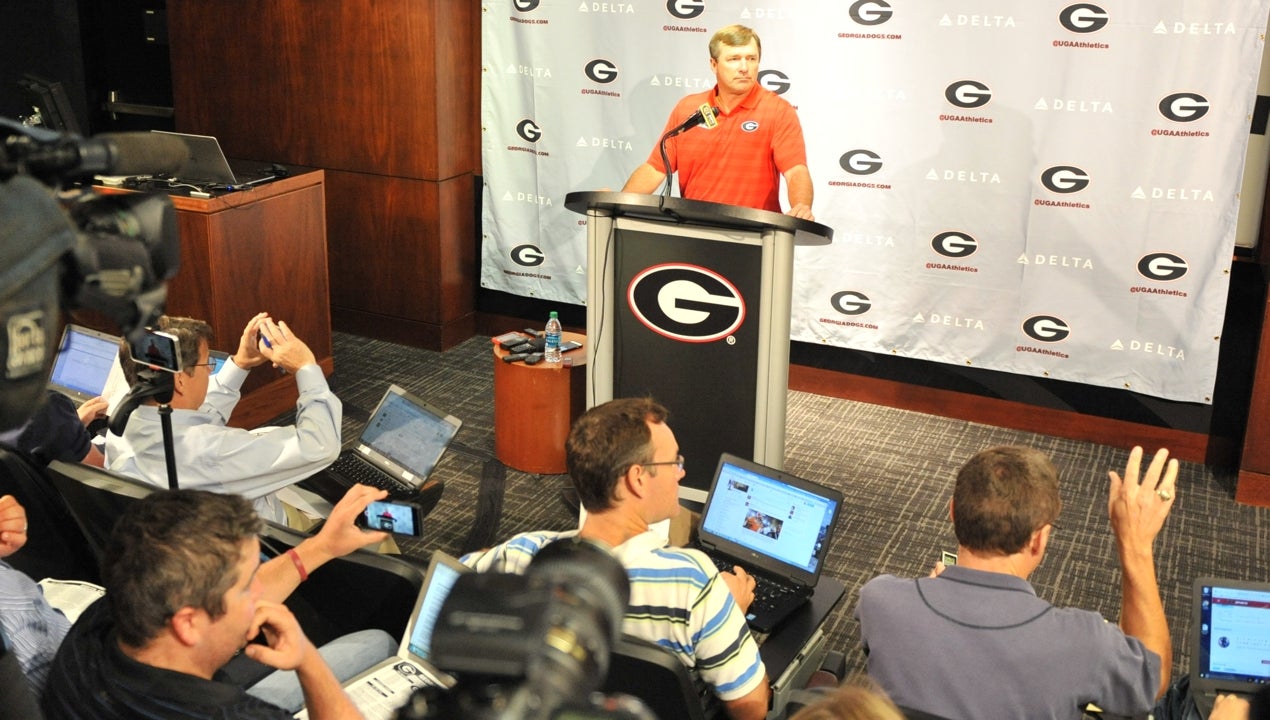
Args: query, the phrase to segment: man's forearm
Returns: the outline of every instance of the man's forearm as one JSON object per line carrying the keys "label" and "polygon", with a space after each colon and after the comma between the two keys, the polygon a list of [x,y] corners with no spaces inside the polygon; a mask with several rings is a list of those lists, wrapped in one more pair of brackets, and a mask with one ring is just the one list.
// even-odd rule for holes
{"label": "man's forearm", "polygon": [[1159,655],[1161,668],[1157,697],[1167,690],[1171,679],[1172,647],[1167,622],[1160,595],[1152,551],[1120,547],[1119,551],[1122,573],[1122,600],[1120,626],[1125,633],[1140,640],[1146,648]]}
{"label": "man's forearm", "polygon": [[305,659],[296,671],[305,699],[305,705],[312,720],[359,720],[363,717],[345,693],[338,680],[317,651],[311,647]]}
{"label": "man's forearm", "polygon": [[788,170],[785,174],[789,207],[804,205],[811,208],[814,197],[814,188],[807,165],[799,165]]}
{"label": "man's forearm", "polygon": [[659,171],[650,164],[644,163],[634,171],[622,189],[622,192],[628,192],[646,194],[652,194],[657,189],[665,178],[665,174]]}

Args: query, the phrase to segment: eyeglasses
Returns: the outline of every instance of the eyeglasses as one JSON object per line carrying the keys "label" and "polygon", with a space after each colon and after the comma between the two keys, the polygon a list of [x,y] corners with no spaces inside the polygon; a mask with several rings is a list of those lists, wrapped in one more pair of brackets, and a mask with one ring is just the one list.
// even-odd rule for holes
{"label": "eyeglasses", "polygon": [[646,467],[650,466],[665,465],[676,465],[680,471],[684,470],[685,460],[684,456],[678,455],[676,460],[672,461],[651,462],[641,463],[640,464]]}

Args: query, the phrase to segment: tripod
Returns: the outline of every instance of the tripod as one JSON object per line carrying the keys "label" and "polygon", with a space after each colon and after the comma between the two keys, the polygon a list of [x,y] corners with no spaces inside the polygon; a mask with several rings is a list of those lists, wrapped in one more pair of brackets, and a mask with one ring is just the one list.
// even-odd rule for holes
{"label": "tripod", "polygon": [[174,453],[171,420],[172,409],[170,405],[174,392],[174,374],[169,372],[147,368],[138,371],[138,381],[124,398],[111,416],[108,425],[109,432],[121,436],[132,413],[143,400],[152,398],[157,402],[163,440],[167,473],[170,489],[178,489],[178,481]]}

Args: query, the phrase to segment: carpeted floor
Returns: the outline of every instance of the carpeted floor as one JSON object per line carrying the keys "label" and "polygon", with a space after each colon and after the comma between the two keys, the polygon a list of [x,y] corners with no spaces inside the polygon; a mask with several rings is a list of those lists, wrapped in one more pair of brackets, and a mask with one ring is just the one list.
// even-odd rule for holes
{"label": "carpeted floor", "polygon": [[[864,668],[857,627],[852,614],[859,585],[881,572],[907,576],[927,573],[941,551],[957,549],[947,511],[953,476],[960,465],[977,450],[996,444],[1026,444],[1048,452],[1062,471],[1064,506],[1045,561],[1031,579],[1039,594],[1057,604],[1096,610],[1115,621],[1119,605],[1118,570],[1106,512],[1107,469],[1121,469],[1133,438],[1108,438],[1115,446],[1065,440],[791,391],[788,404],[786,470],[842,489],[847,499],[825,571],[847,583],[847,594],[825,624],[830,646],[845,652],[849,671]],[[488,338],[473,338],[446,352],[431,352],[337,332],[333,386],[345,405],[344,438],[355,438],[388,383],[395,382],[463,420],[463,427],[436,472],[447,483],[443,499],[425,521],[427,531],[421,540],[398,538],[406,555],[423,563],[434,548],[456,554],[475,541],[500,540],[530,529],[569,529],[575,518],[559,498],[568,478],[506,471],[500,518],[487,490],[482,526],[473,527],[482,501],[481,484],[496,491],[501,473],[493,472],[493,362]],[[1175,649],[1175,673],[1187,671],[1191,580],[1205,574],[1265,579],[1258,558],[1267,557],[1268,511],[1234,504],[1234,474],[1184,462],[1175,507],[1157,542],[1157,566]],[[714,459],[688,458],[689,465],[713,467]]]}

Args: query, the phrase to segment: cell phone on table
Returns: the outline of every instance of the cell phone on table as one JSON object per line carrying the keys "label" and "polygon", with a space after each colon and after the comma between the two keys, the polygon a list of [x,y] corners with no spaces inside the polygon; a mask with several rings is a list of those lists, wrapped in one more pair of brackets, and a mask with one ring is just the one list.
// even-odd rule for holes
{"label": "cell phone on table", "polygon": [[422,513],[420,507],[412,503],[400,501],[385,500],[383,501],[372,501],[356,520],[357,526],[398,534],[419,537],[422,533]]}
{"label": "cell phone on table", "polygon": [[559,348],[561,352],[566,352],[583,347],[581,342],[569,340],[561,343]]}
{"label": "cell phone on table", "polygon": [[952,566],[957,564],[958,557],[956,553],[945,551],[941,551],[941,562],[946,566]]}

